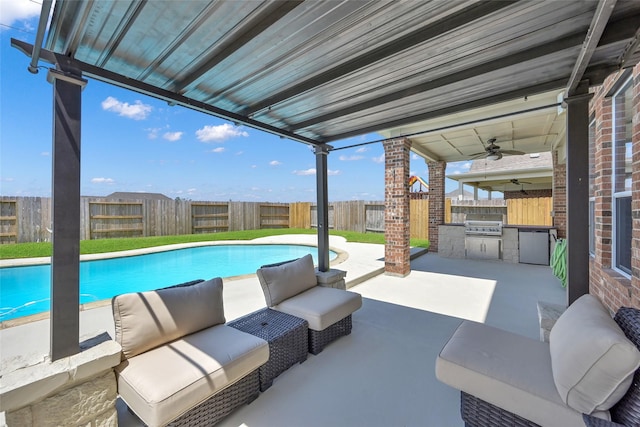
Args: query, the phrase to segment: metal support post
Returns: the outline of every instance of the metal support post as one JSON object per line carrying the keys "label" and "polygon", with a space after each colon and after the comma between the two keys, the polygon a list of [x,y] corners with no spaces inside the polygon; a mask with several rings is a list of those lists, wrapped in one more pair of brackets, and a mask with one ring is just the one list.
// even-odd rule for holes
{"label": "metal support post", "polygon": [[566,187],[567,221],[567,303],[570,304],[583,295],[589,293],[589,250],[588,246],[589,220],[589,160],[588,156],[589,120],[589,102],[592,96],[588,91],[588,85],[584,84],[578,89],[577,94],[565,99],[567,106],[567,150]]}
{"label": "metal support post", "polygon": [[326,272],[330,270],[329,253],[329,237],[328,192],[328,180],[327,157],[331,146],[326,145],[315,146],[316,162],[317,203],[317,222],[318,244],[318,270],[322,272]]}
{"label": "metal support post", "polygon": [[51,282],[50,325],[50,356],[53,361],[75,354],[79,352],[79,282],[80,228],[80,155],[81,121],[81,92],[86,83],[78,74],[65,73],[55,70],[50,70],[46,79],[54,85],[54,102],[52,186],[53,250],[51,264],[52,277]]}

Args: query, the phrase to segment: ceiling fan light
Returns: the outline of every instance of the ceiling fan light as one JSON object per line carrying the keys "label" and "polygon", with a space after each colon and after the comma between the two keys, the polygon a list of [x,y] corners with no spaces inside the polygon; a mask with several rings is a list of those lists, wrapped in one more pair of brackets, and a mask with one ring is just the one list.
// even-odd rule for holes
{"label": "ceiling fan light", "polygon": [[503,157],[499,154],[501,153],[489,153],[486,157],[486,159],[494,161],[499,160]]}

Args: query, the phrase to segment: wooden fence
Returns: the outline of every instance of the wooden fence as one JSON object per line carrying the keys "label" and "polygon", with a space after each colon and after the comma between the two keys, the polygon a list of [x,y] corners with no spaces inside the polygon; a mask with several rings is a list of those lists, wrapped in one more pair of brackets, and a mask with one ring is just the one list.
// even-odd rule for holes
{"label": "wooden fence", "polygon": [[429,201],[422,199],[412,199],[410,202],[410,234],[411,238],[428,239],[429,211]]}
{"label": "wooden fence", "polygon": [[[344,202],[334,202],[330,203],[328,212],[330,229],[362,232],[384,232],[384,202],[368,201],[346,201]],[[317,205],[313,204],[310,206],[311,212],[311,220],[310,224],[312,228],[317,228]]]}
{"label": "wooden fence", "polygon": [[478,214],[498,214],[502,215],[504,225],[529,225],[550,226],[554,223],[551,214],[553,203],[552,197],[541,197],[539,198],[502,199],[486,200],[454,200],[447,199],[445,205],[445,223],[464,223],[467,214],[471,213]]}
{"label": "wooden fence", "polygon": [[[311,203],[206,202],[195,202],[183,200],[122,200],[81,197],[81,240],[121,237],[175,235],[272,228],[317,228],[317,206]],[[51,241],[51,199],[36,197],[0,197],[0,243]],[[445,223],[463,223],[467,213],[501,213],[505,224],[518,225],[551,225],[552,198],[527,198],[519,199],[480,201],[460,201],[447,199],[445,205]],[[329,229],[363,232],[384,232],[384,201],[343,201],[330,203],[329,210]],[[410,200],[410,226],[412,238],[428,239],[428,200]]]}
{"label": "wooden fence", "polygon": [[550,212],[553,210],[553,201],[552,197],[541,197],[539,198],[531,198],[507,199],[507,210],[508,224],[515,225],[538,225],[553,226],[553,219]]}

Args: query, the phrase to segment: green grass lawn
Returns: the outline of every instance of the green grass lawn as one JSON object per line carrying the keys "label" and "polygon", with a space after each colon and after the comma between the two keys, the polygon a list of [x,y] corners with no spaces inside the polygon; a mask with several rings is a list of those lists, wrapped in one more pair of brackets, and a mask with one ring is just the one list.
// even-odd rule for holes
{"label": "green grass lawn", "polygon": [[[261,237],[288,234],[317,234],[316,229],[263,229],[259,230],[252,230],[225,232],[206,234],[195,234],[172,236],[104,239],[96,240],[85,240],[80,242],[80,254],[90,254],[121,251],[174,244],[207,241],[232,240],[250,240]],[[52,244],[44,242],[42,243],[25,243],[0,245],[0,259],[26,258],[51,256]],[[331,230],[329,234],[345,237],[347,241],[378,244],[384,244],[384,233],[361,233],[349,231],[337,231]],[[424,239],[411,239],[411,246],[429,248],[429,241]]]}

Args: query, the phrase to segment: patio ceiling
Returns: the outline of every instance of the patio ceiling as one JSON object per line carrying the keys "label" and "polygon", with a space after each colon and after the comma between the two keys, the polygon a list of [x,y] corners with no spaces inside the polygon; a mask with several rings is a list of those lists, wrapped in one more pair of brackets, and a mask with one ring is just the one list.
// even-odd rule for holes
{"label": "patio ceiling", "polygon": [[[635,0],[571,1],[317,1],[194,1],[184,2],[123,0],[115,2],[57,0],[45,47],[39,54],[41,60],[58,64],[64,71],[79,70],[85,75],[157,97],[314,146],[384,129],[389,136],[436,128],[444,116],[449,127],[458,119],[490,117],[502,111],[517,111],[557,103],[558,92],[572,94],[581,81],[599,85],[608,74],[639,62],[638,31],[640,24],[640,2]],[[490,130],[488,123],[469,129],[427,134],[414,138],[414,150],[429,159],[451,161],[468,159],[470,155],[482,151],[482,141],[495,136],[502,147],[528,152],[547,151],[562,138],[562,125],[554,106],[536,111],[532,117],[514,116]],[[34,46],[15,40],[11,43],[31,56]],[[466,116],[462,112],[476,108],[485,109]],[[542,124],[533,131],[531,122]]]}
{"label": "patio ceiling", "polygon": [[[429,161],[444,160],[448,162],[462,161],[477,158],[484,158],[486,153],[485,148],[489,139],[494,138],[501,150],[511,150],[523,153],[534,153],[547,152],[564,147],[566,140],[566,116],[561,105],[563,90],[558,90],[516,99],[390,129],[380,132],[386,138],[409,134],[412,142],[412,151]],[[485,186],[494,187],[496,183],[483,182]],[[547,188],[551,187],[551,178]]]}

